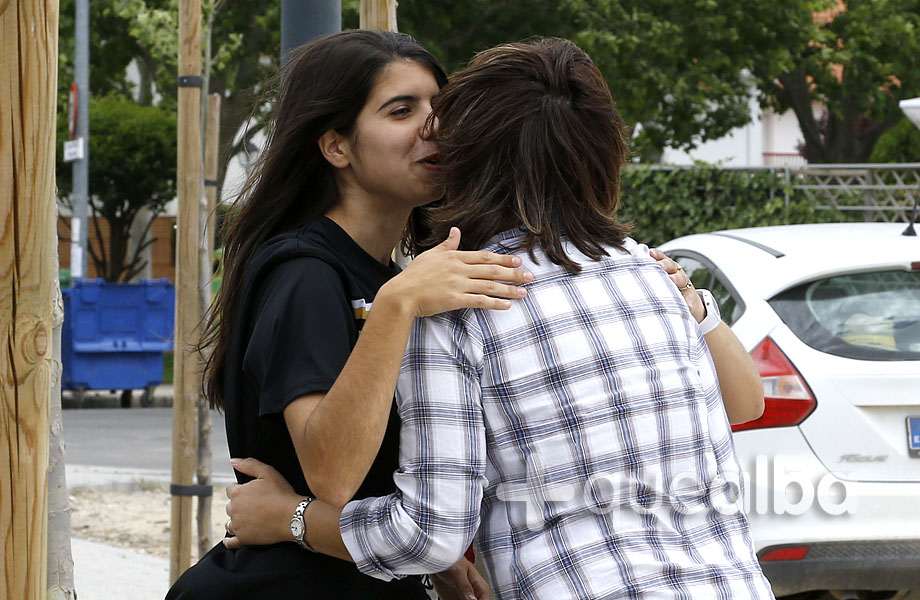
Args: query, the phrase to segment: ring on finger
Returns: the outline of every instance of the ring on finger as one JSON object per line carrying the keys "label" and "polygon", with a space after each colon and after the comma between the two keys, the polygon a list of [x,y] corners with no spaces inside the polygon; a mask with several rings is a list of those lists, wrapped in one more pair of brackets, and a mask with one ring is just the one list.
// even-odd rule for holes
{"label": "ring on finger", "polygon": [[693,284],[691,280],[688,280],[686,286],[679,288],[680,291],[684,291],[693,287]]}
{"label": "ring on finger", "polygon": [[232,531],[231,526],[231,519],[228,519],[225,525],[225,529],[227,533],[231,536],[235,536],[235,533]]}

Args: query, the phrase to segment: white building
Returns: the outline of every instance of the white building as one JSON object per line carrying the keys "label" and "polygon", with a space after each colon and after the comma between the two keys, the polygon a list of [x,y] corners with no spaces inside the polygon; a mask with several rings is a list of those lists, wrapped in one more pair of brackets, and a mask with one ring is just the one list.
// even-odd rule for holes
{"label": "white building", "polygon": [[[803,137],[795,114],[790,110],[781,114],[770,109],[762,110],[755,96],[752,92],[749,102],[752,119],[747,125],[733,130],[727,135],[719,139],[702,143],[689,152],[672,148],[666,148],[662,155],[661,163],[675,165],[691,165],[698,162],[717,165],[737,167],[756,166],[792,166],[805,164],[807,160],[800,154],[799,149],[803,144]],[[823,108],[817,105],[814,110],[816,115],[823,112]]]}

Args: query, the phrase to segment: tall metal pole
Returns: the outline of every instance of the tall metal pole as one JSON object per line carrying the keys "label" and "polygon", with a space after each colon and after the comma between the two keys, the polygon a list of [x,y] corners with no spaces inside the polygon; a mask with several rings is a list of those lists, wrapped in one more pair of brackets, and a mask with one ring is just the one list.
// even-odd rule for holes
{"label": "tall metal pole", "polygon": [[341,31],[341,0],[282,0],[281,9],[281,56],[282,66],[286,63],[289,55],[292,50],[313,39],[320,36]]}
{"label": "tall metal pole", "polygon": [[73,162],[71,240],[70,269],[72,278],[86,277],[86,262],[88,231],[88,202],[89,196],[88,181],[89,157],[89,0],[76,0],[75,33],[74,78],[77,89],[77,109],[75,137],[83,140],[83,158]]}

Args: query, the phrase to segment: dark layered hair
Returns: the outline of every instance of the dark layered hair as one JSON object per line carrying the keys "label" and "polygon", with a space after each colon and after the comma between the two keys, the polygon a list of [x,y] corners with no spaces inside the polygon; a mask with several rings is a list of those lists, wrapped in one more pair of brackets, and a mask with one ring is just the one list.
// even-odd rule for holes
{"label": "dark layered hair", "polygon": [[[207,356],[204,377],[205,392],[212,407],[222,407],[225,395],[224,376],[231,329],[237,310],[248,266],[261,246],[274,236],[295,229],[329,210],[339,199],[333,168],[322,155],[317,142],[326,131],[335,130],[345,135],[352,135],[356,120],[384,68],[392,62],[406,60],[417,62],[428,69],[440,85],[446,84],[446,75],[431,54],[410,36],[386,31],[354,30],[325,36],[300,47],[273,81],[281,83],[271,119],[267,143],[242,189],[230,218],[225,237],[223,281],[219,293],[206,317],[204,334],[198,348]],[[419,215],[413,215],[411,222],[420,223]]]}
{"label": "dark layered hair", "polygon": [[425,210],[430,232],[412,248],[417,254],[446,238],[450,225],[461,228],[463,249],[478,249],[500,231],[520,227],[527,231],[522,247],[532,255],[538,246],[553,263],[563,266],[569,273],[579,273],[580,266],[566,255],[562,240],[568,240],[582,253],[596,261],[607,254],[604,245],[619,247],[631,228],[617,221],[620,169],[627,157],[626,128],[617,111],[604,78],[585,52],[568,40],[550,38],[534,42],[501,45],[478,54],[467,68],[451,76],[449,82],[433,100],[433,117],[438,120],[437,135],[444,199]]}

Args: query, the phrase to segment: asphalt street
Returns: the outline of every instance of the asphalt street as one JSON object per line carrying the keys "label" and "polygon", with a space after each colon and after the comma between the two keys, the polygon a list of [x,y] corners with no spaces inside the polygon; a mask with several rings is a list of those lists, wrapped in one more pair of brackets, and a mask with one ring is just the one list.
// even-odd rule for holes
{"label": "asphalt street", "polygon": [[[168,472],[171,468],[172,436],[172,408],[94,408],[90,409],[67,409],[63,411],[64,435],[66,446],[65,462],[69,465],[78,465],[147,471]],[[232,477],[222,413],[211,411],[212,427],[211,440],[213,472],[215,476]]]}

